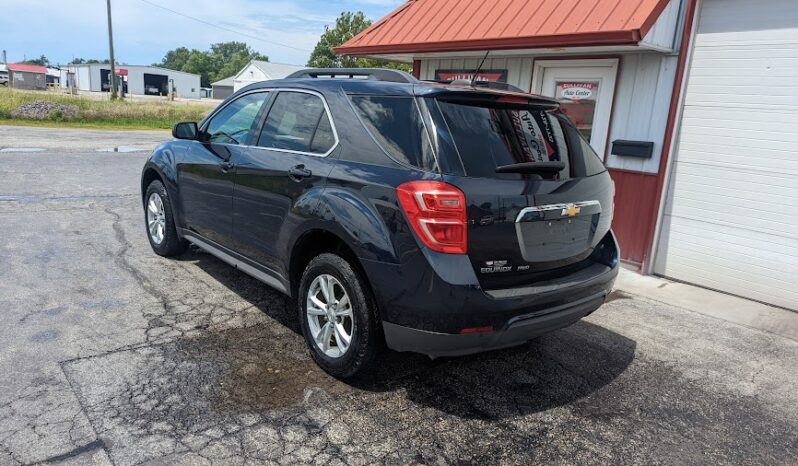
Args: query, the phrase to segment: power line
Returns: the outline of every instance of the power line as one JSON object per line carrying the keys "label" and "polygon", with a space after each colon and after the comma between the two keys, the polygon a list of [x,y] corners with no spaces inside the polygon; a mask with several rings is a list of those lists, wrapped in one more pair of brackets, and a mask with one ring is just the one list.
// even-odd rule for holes
{"label": "power line", "polygon": [[254,36],[229,28],[194,17],[155,3],[145,0],[139,0],[141,2],[157,8],[162,9],[191,20],[222,30],[255,40],[303,52],[310,52],[310,50],[304,49]]}

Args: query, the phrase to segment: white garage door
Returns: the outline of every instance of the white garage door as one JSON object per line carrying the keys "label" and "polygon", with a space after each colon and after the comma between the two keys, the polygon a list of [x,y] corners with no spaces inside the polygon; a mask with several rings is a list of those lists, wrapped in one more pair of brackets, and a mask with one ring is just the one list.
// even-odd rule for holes
{"label": "white garage door", "polygon": [[654,271],[662,275],[798,311],[798,0],[703,0],[686,91],[682,121],[675,153]]}

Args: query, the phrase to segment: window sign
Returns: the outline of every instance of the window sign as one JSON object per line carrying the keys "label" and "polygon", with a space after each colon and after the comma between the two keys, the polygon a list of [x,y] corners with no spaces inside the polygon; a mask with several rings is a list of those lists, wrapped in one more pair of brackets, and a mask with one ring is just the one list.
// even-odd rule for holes
{"label": "window sign", "polygon": [[591,139],[593,124],[596,111],[596,104],[599,90],[597,82],[579,81],[558,81],[556,87],[556,99],[561,103],[561,109],[575,125],[582,135],[590,142]]}
{"label": "window sign", "polygon": [[[449,69],[440,69],[435,71],[435,80],[440,81],[450,81],[463,80],[472,81],[477,70],[475,69],[463,69],[459,70]],[[503,83],[507,82],[507,69],[498,69],[486,70],[482,69],[477,75],[476,81],[498,82]]]}

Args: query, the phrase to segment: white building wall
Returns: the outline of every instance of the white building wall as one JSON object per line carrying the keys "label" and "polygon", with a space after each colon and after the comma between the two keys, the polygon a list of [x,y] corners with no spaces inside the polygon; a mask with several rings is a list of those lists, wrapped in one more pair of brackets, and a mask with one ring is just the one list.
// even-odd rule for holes
{"label": "white building wall", "polygon": [[679,33],[680,18],[682,17],[684,7],[686,2],[682,0],[671,0],[652,27],[648,32],[640,43],[641,46],[648,47],[662,51],[671,51],[675,49],[676,43],[676,38]]}
{"label": "white building wall", "polygon": [[258,67],[251,63],[241,71],[239,73],[234,80],[234,91],[237,91],[246,86],[252,83],[263,81],[269,79]]}
{"label": "white building wall", "polygon": [[[656,174],[658,170],[677,65],[678,56],[649,53],[626,54],[622,56],[615,96],[615,102],[608,140],[610,144],[605,162],[608,167]],[[654,142],[653,154],[651,158],[642,158],[618,156],[611,153],[611,142],[617,139]]]}
{"label": "white building wall", "polygon": [[93,64],[89,66],[90,90],[94,92],[101,92],[102,88],[101,70],[105,66],[97,64]]}
{"label": "white building wall", "polygon": [[[127,80],[128,84],[128,93],[135,95],[144,95],[144,74],[164,75],[174,80],[174,85],[177,90],[177,96],[183,98],[200,98],[200,76],[156,67],[131,65],[118,65],[118,68],[123,68],[128,70]],[[101,92],[102,80],[101,69],[111,70],[108,64],[90,64],[65,67],[64,70],[74,71],[76,76],[76,83],[79,90]],[[66,83],[65,71],[62,70],[61,85],[65,87]]]}

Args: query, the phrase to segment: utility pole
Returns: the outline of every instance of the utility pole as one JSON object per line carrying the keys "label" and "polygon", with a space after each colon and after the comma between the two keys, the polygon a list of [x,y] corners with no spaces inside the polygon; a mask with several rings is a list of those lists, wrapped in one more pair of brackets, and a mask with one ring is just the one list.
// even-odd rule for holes
{"label": "utility pole", "polygon": [[7,64],[7,53],[5,49],[2,52],[3,65],[4,64],[8,65]]}
{"label": "utility pole", "polygon": [[111,100],[117,100],[117,80],[115,70],[115,61],[113,41],[112,23],[111,6],[111,0],[107,0],[107,9],[108,31],[109,42],[110,58],[110,90],[111,94],[110,96]]}

